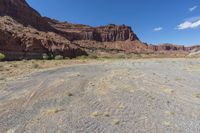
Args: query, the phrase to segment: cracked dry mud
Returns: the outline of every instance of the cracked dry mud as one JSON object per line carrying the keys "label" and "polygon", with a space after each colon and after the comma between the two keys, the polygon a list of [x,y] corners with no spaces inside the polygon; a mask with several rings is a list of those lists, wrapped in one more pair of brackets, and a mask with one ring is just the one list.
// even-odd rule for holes
{"label": "cracked dry mud", "polygon": [[43,72],[39,72],[19,80],[11,81],[4,86],[1,86],[0,93],[0,132],[3,133],[83,133],[148,133],[200,133],[200,59],[150,59],[148,60],[119,60],[107,62],[82,65],[74,65],[54,70],[50,70]]}

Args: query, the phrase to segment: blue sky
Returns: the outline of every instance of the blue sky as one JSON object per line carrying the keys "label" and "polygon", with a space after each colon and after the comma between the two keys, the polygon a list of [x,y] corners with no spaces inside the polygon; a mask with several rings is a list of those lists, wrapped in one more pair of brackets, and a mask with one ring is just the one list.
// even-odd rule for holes
{"label": "blue sky", "polygon": [[170,43],[187,45],[191,45],[200,44],[200,0],[27,0],[28,3],[35,9],[40,12],[42,16],[45,16],[63,21],[68,21],[68,22],[85,24],[89,25],[94,26],[104,25],[112,23],[117,24],[125,24],[131,26],[134,32],[137,34],[141,41],[154,44],[166,43]]}

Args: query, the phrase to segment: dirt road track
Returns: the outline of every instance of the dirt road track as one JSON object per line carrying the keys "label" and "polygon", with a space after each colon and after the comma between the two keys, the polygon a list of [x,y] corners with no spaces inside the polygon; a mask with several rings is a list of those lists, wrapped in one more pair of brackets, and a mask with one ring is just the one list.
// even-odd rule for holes
{"label": "dirt road track", "polygon": [[36,73],[22,79],[8,82],[6,86],[0,86],[0,133],[90,133],[179,133],[200,133],[200,59],[150,59],[148,60],[119,60],[107,62],[82,65],[76,65],[63,68]]}

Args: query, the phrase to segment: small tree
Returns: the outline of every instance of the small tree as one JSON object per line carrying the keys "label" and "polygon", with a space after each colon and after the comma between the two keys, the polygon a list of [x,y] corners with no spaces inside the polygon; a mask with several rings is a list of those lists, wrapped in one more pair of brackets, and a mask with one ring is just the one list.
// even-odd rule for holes
{"label": "small tree", "polygon": [[5,57],[5,55],[1,53],[0,54],[0,61],[4,59]]}

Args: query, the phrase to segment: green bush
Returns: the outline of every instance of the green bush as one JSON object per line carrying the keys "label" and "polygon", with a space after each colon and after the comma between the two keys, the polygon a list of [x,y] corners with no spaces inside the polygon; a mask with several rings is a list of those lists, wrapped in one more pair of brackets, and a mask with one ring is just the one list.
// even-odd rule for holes
{"label": "green bush", "polygon": [[66,60],[70,60],[70,58],[69,57],[65,57]]}
{"label": "green bush", "polygon": [[125,59],[127,57],[124,55],[119,55],[115,57],[118,59]]}
{"label": "green bush", "polygon": [[5,55],[1,53],[0,54],[0,61],[4,59],[5,57]]}
{"label": "green bush", "polygon": [[78,56],[75,58],[81,60],[88,59],[97,59],[99,57],[94,54],[89,54],[91,55],[84,55]]}
{"label": "green bush", "polygon": [[50,59],[51,58],[47,55],[49,54],[44,53],[43,55],[43,59],[46,60]]}
{"label": "green bush", "polygon": [[99,57],[97,56],[98,55],[92,54],[88,56],[88,58],[93,59],[97,59]]}
{"label": "green bush", "polygon": [[57,55],[53,58],[56,60],[61,60],[65,58],[61,55]]}
{"label": "green bush", "polygon": [[78,56],[75,58],[81,60],[88,59],[88,56],[84,55],[80,56]]}

